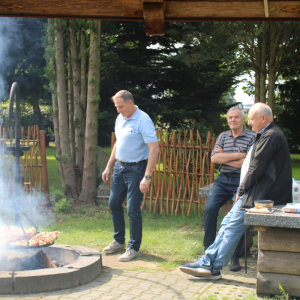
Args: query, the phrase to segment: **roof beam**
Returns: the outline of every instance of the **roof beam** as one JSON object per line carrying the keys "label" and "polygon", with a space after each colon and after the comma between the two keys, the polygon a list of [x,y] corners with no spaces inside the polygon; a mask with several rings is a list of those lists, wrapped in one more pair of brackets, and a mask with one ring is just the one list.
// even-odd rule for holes
{"label": "roof beam", "polygon": [[164,35],[164,20],[165,22],[164,13],[164,0],[143,0],[143,16],[145,21],[146,27],[146,35]]}

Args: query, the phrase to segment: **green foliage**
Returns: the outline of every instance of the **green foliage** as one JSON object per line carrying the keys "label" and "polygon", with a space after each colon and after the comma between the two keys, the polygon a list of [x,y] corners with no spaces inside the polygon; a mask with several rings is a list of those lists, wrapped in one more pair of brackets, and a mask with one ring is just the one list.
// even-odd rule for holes
{"label": "green foliage", "polygon": [[[278,101],[276,105],[274,105],[274,112],[276,116],[276,123],[282,130],[287,138],[290,150],[293,153],[300,153],[300,124],[299,120],[300,110],[300,79],[290,79],[284,83],[279,85],[279,92],[277,101]],[[294,76],[300,76],[300,67],[299,70],[295,70]]]}
{"label": "green foliage", "polygon": [[[43,29],[47,19],[17,18],[5,18],[5,24],[7,27],[5,31],[5,45],[2,46],[7,52],[2,54],[5,58],[0,64],[1,73],[5,79],[5,95],[8,95],[12,82],[18,82],[20,89],[20,95],[22,99],[29,103],[35,108],[39,104],[39,100],[43,98],[43,105],[49,100],[49,94],[46,93],[43,87],[46,83],[45,79],[42,75],[45,64],[44,54],[45,48],[42,42],[42,38],[44,34]],[[36,110],[36,115],[39,115]]]}
{"label": "green foliage", "polygon": [[72,200],[68,200],[65,198],[63,198],[59,200],[54,204],[54,211],[57,213],[69,213],[71,210],[72,205],[70,204],[74,201]]}
{"label": "green foliage", "polygon": [[55,187],[50,187],[50,191],[49,193],[50,199],[54,199],[55,201],[56,202],[57,202],[65,197],[65,196],[62,190],[54,188]]}
{"label": "green foliage", "polygon": [[[29,103],[21,99],[20,110],[20,120],[21,124],[25,129],[25,134],[27,134],[27,128],[34,125],[38,125],[39,129],[48,132],[48,128],[52,129],[53,125],[51,116],[52,112],[50,106],[41,104],[38,105],[38,114],[33,106]],[[8,119],[9,100],[4,100],[0,105],[0,117],[3,118],[6,126],[13,126],[13,133],[15,129],[15,118],[11,119]],[[46,142],[50,140],[50,136],[46,133]],[[14,104],[14,115],[15,113],[15,102]]]}
{"label": "green foliage", "polygon": [[101,100],[100,96],[99,95],[97,96],[93,99],[93,103],[96,104],[100,102]]}
{"label": "green foliage", "polygon": [[[176,129],[191,125],[195,123],[200,123],[208,127],[215,114],[227,110],[224,96],[236,82],[235,77],[241,74],[241,70],[234,61],[229,62],[229,57],[233,58],[237,49],[237,43],[225,41],[230,39],[225,31],[219,32],[222,24],[210,25],[214,23],[165,23],[165,36],[145,36],[145,24],[138,22],[102,22],[101,75],[101,85],[100,90],[101,102],[99,130],[99,139],[106,145],[110,143],[109,133],[113,131],[114,123],[117,114],[115,108],[109,100],[114,93],[124,88],[130,90],[134,95],[136,104],[149,115],[157,126],[165,128]],[[208,56],[203,55],[199,58],[198,53],[204,53]],[[202,39],[202,35],[206,35],[206,39]],[[209,36],[213,36],[210,42]],[[195,56],[198,60],[192,60]]]}
{"label": "green foliage", "polygon": [[289,300],[289,296],[288,295],[285,291],[281,285],[280,283],[279,285],[279,289],[282,294],[284,300]]}
{"label": "green foliage", "polygon": [[56,156],[56,160],[62,163],[65,163],[66,161],[66,157],[64,156]]}

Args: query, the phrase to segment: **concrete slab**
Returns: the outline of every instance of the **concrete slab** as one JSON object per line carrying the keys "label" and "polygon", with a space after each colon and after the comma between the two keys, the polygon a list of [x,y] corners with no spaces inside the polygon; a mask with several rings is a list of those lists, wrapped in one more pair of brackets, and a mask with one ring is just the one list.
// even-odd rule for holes
{"label": "concrete slab", "polygon": [[50,269],[46,269],[27,271],[16,272],[14,276],[14,294],[36,293],[70,288],[79,285],[79,273],[78,269],[58,268],[54,268]]}
{"label": "concrete slab", "polygon": [[93,280],[102,273],[102,256],[100,255],[94,255],[92,256],[80,256],[75,262],[64,267],[62,268],[71,268],[78,269],[79,275],[79,283],[81,284],[85,284]]}
{"label": "concrete slab", "polygon": [[[67,248],[75,251],[81,255],[101,255],[101,252],[97,250],[91,248],[80,246],[75,246],[71,245],[73,246],[66,246]],[[60,245],[58,246],[62,246],[64,245]]]}
{"label": "concrete slab", "polygon": [[[42,249],[52,260],[57,260],[67,265],[60,268],[50,268],[38,270],[16,272],[14,278],[14,286],[13,293],[21,294],[28,293],[35,293],[65,289],[78,286],[78,285],[85,284],[95,279],[102,271],[102,257],[99,251],[87,247],[63,245],[55,245]],[[0,289],[0,293],[3,293]]]}
{"label": "concrete slab", "polygon": [[12,272],[6,271],[0,271],[0,293],[3,294],[12,294],[13,292],[13,279]]}
{"label": "concrete slab", "polygon": [[43,250],[48,256],[51,260],[57,260],[66,264],[72,263],[78,259],[80,255],[80,253],[76,251],[76,250],[72,248],[74,246],[65,245],[61,245],[57,244],[59,245],[53,245],[49,247],[43,249]]}

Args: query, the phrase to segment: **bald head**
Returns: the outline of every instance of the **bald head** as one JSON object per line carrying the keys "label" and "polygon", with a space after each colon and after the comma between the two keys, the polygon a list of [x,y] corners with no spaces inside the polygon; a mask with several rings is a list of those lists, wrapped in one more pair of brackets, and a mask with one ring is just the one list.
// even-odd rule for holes
{"label": "bald head", "polygon": [[260,103],[256,103],[252,106],[251,107],[249,111],[249,114],[253,113],[257,113],[258,118],[259,117],[263,115],[265,115],[270,122],[273,121],[273,116],[271,108],[267,105],[259,102]]}
{"label": "bald head", "polygon": [[253,131],[257,133],[258,133],[269,124],[273,121],[273,117],[271,108],[267,105],[263,103],[257,103],[250,107],[248,118],[248,124],[251,125]]}

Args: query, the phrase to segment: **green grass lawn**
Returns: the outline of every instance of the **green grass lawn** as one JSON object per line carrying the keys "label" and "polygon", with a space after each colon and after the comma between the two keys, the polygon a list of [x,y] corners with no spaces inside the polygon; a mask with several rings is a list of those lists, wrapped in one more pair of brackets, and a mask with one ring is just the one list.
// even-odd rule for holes
{"label": "green grass lawn", "polygon": [[295,177],[295,180],[300,181],[300,154],[291,154],[292,170],[292,175],[294,179]]}
{"label": "green grass lawn", "polygon": [[48,179],[50,191],[54,189],[63,191],[62,185],[59,172],[58,166],[58,162],[56,159],[56,149],[54,144],[50,142],[50,147],[47,147],[46,149],[47,161]]}

